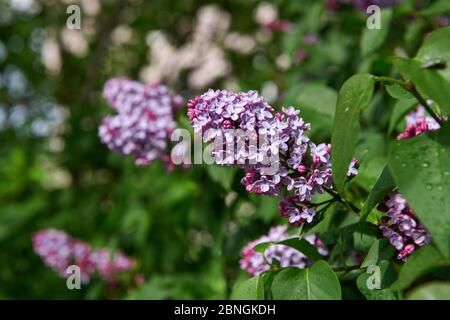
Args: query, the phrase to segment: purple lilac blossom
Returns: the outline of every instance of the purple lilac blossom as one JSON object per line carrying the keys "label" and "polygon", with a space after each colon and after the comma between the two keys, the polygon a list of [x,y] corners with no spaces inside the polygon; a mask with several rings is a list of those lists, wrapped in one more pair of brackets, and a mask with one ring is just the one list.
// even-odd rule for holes
{"label": "purple lilac blossom", "polygon": [[[244,169],[246,173],[241,182],[248,192],[253,192],[260,195],[278,196],[286,190],[290,192],[280,203],[280,215],[288,219],[290,225],[299,226],[303,223],[311,223],[316,213],[310,201],[315,194],[324,192],[325,188],[333,188],[330,159],[331,145],[322,143],[317,145],[306,136],[306,132],[310,130],[310,124],[305,122],[299,115],[300,111],[293,107],[283,108],[281,112],[277,112],[260,97],[256,91],[236,93],[225,90],[210,90],[188,102],[188,109],[187,114],[196,133],[201,133],[204,142],[210,142],[220,137],[224,137],[221,141],[226,141],[213,148],[212,154],[217,164],[224,165],[238,165]],[[256,140],[264,138],[260,143],[258,148],[253,145],[240,144],[241,140],[251,136]],[[229,129],[239,129],[245,132],[245,138],[241,136],[231,137],[236,139],[226,139],[230,134]],[[352,161],[347,175],[357,174],[356,162]],[[274,162],[279,169],[274,172],[268,173],[268,169],[273,168]],[[226,148],[231,140],[231,147]]]}
{"label": "purple lilac blossom", "polygon": [[[388,238],[392,246],[394,246],[398,252],[397,258],[405,262],[409,256],[418,247],[424,246],[431,241],[431,237],[428,233],[425,228],[418,220],[402,195],[398,192],[393,192],[386,197],[385,202],[379,205],[378,209],[382,211],[387,212],[387,216],[382,218],[379,227],[384,237]],[[424,107],[419,105],[416,109],[406,116],[406,127],[405,131],[397,136],[397,140],[410,138],[425,132],[436,130],[440,128],[439,124],[431,117],[427,116]],[[427,101],[430,105],[433,101]]]}
{"label": "purple lilac blossom", "polygon": [[96,268],[102,279],[108,282],[115,282],[116,275],[121,272],[125,272],[133,269],[134,265],[134,261],[129,258],[119,251],[113,253],[108,249],[101,249],[91,253],[90,257],[91,261],[95,264]]}
{"label": "purple lilac blossom", "polygon": [[[246,271],[251,276],[258,275],[270,269],[270,263],[275,263],[274,259],[279,262],[280,266],[284,268],[289,267],[305,268],[312,265],[313,261],[297,250],[284,245],[273,245],[267,248],[264,253],[265,259],[262,253],[256,251],[252,248],[258,244],[267,242],[281,241],[296,237],[287,233],[287,225],[272,227],[269,231],[268,235],[265,235],[258,239],[247,244],[241,252],[243,257],[240,261],[240,265],[241,269]],[[316,234],[304,235],[306,240],[317,248],[319,253],[324,256],[328,255],[328,252],[321,241]]]}
{"label": "purple lilac blossom", "polygon": [[352,161],[351,161],[347,172],[347,176],[354,176],[358,174],[358,169],[359,161],[356,159],[352,159]]}
{"label": "purple lilac blossom", "polygon": [[109,249],[102,249],[94,251],[89,244],[77,239],[73,239],[68,235],[61,231],[53,229],[48,229],[39,231],[33,235],[33,244],[34,250],[43,260],[46,265],[56,271],[61,277],[65,278],[69,276],[66,272],[67,267],[71,265],[77,265],[80,269],[82,283],[88,283],[92,275],[97,271],[102,279],[110,283],[114,283],[118,273],[132,270],[135,264],[133,260],[129,258],[119,251],[115,252],[112,256]]}
{"label": "purple lilac blossom", "polygon": [[99,129],[100,140],[111,149],[123,155],[131,155],[137,165],[147,165],[157,159],[162,160],[168,169],[173,168],[168,151],[168,140],[176,125],[173,114],[175,110],[181,107],[183,100],[181,96],[172,94],[166,86],[156,83],[146,85],[142,83],[124,78],[114,78],[107,81],[104,86],[103,95],[110,105],[117,111],[116,115],[108,116],[104,118]]}
{"label": "purple lilac blossom", "polygon": [[317,43],[319,39],[319,38],[318,34],[314,33],[309,33],[303,37],[303,42],[307,45],[313,45]]}
{"label": "purple lilac blossom", "polygon": [[[405,139],[408,138],[413,137],[420,134],[424,132],[432,131],[436,130],[440,128],[439,124],[430,116],[426,116],[425,109],[423,106],[419,105],[415,110],[406,116],[406,122],[407,126],[406,127],[405,132],[401,133],[397,136],[397,140]],[[432,101],[426,101],[429,103]]]}
{"label": "purple lilac blossom", "polygon": [[302,62],[307,59],[308,55],[308,50],[304,48],[301,48],[297,50],[295,54],[295,62],[298,64]]}
{"label": "purple lilac blossom", "polygon": [[383,236],[387,238],[391,244],[398,252],[397,257],[399,260],[406,261],[410,254],[418,247],[424,246],[430,242],[431,238],[423,225],[422,226],[403,197],[399,192],[392,192],[386,197],[385,202],[378,206],[378,210],[387,212],[387,216],[383,217],[379,226],[379,228]]}

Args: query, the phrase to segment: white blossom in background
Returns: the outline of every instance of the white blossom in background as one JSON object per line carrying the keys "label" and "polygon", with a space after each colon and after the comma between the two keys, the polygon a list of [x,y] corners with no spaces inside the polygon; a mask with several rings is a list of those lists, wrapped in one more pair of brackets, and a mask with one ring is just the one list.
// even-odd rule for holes
{"label": "white blossom in background", "polygon": [[256,42],[254,38],[251,36],[243,34],[236,32],[230,32],[230,33],[226,35],[225,39],[224,44],[226,48],[237,52],[243,54],[247,54],[251,53],[256,46]]}
{"label": "white blossom in background", "polygon": [[146,39],[149,46],[149,59],[150,63],[141,70],[140,76],[143,81],[148,82],[162,81],[172,84],[177,80],[182,71],[188,70],[187,80],[188,86],[194,89],[203,88],[230,74],[232,66],[226,58],[222,47],[243,54],[251,53],[256,45],[255,39],[251,36],[229,31],[230,21],[230,15],[215,5],[209,5],[201,8],[196,17],[191,38],[182,46],[178,49],[172,45],[165,34],[160,31],[151,31]]}
{"label": "white blossom in background", "polygon": [[132,29],[126,25],[120,25],[114,29],[111,35],[112,43],[115,45],[119,46],[130,42],[133,38],[134,34]]}
{"label": "white blossom in background", "polygon": [[96,16],[100,13],[101,9],[101,4],[99,0],[81,0],[80,2],[83,14],[85,14],[89,16]]}
{"label": "white blossom in background", "polygon": [[289,69],[292,63],[290,58],[289,55],[285,54],[279,54],[281,55],[277,56],[275,63],[279,69],[284,71],[285,70]]}
{"label": "white blossom in background", "polygon": [[41,49],[41,60],[43,64],[49,73],[55,75],[59,74],[60,70],[61,70],[62,62],[60,48],[59,44],[57,40],[54,36],[47,35],[44,40]]}
{"label": "white blossom in background", "polygon": [[265,99],[268,103],[273,103],[277,100],[279,92],[277,85],[272,81],[267,81],[263,83],[261,90],[261,94]]}
{"label": "white blossom in background", "polygon": [[10,0],[10,5],[11,9],[33,15],[39,13],[40,9],[41,11],[41,7],[40,5],[37,1],[33,0]]}
{"label": "white blossom in background", "polygon": [[78,57],[85,57],[88,52],[89,46],[87,38],[80,30],[73,29],[73,30],[64,27],[61,31],[61,38],[62,44],[65,50]]}
{"label": "white blossom in background", "polygon": [[278,19],[278,13],[277,8],[273,5],[269,3],[265,2],[261,2],[258,6],[255,11],[254,16],[255,20],[258,24],[263,25],[271,22]]}

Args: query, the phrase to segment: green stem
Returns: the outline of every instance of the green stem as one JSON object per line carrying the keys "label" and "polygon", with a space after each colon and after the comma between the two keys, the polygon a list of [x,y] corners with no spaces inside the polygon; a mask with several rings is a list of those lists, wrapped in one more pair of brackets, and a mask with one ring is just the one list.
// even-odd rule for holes
{"label": "green stem", "polygon": [[434,119],[438,124],[442,126],[443,122],[442,121],[439,117],[431,108],[426,101],[417,90],[414,84],[393,78],[389,77],[381,76],[376,76],[374,77],[375,81],[383,81],[388,82],[395,83],[399,85],[403,88],[411,93],[426,110]]}
{"label": "green stem", "polygon": [[328,189],[329,188],[324,188],[324,190],[332,196],[333,196],[334,199],[339,202],[350,208],[350,209],[356,213],[360,213],[360,209],[342,197],[337,193],[332,190]]}
{"label": "green stem", "polygon": [[333,198],[322,202],[316,203],[312,203],[310,204],[314,207],[317,207],[324,204],[328,204],[327,203],[336,201],[335,198]]}
{"label": "green stem", "polygon": [[380,82],[382,81],[387,82],[395,83],[403,87],[405,87],[406,84],[407,83],[401,80],[389,77],[383,76],[374,76],[374,80]]}
{"label": "green stem", "polygon": [[411,86],[413,87],[409,90],[419,102],[433,118],[441,127],[443,124],[442,120],[439,117],[431,108],[427,102],[420,94],[415,87],[416,86]]}
{"label": "green stem", "polygon": [[334,198],[333,201],[329,202],[326,206],[320,209],[317,213],[326,212],[326,210],[335,202]]}

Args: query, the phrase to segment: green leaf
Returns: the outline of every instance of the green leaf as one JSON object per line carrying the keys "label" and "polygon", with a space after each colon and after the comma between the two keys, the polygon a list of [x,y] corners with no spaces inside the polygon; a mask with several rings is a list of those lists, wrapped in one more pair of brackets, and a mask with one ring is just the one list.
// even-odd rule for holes
{"label": "green leaf", "polygon": [[267,223],[274,219],[274,218],[279,216],[279,212],[278,205],[279,201],[280,200],[275,197],[257,197],[257,201],[258,205],[256,211],[257,215],[262,218],[262,220],[266,223]]}
{"label": "green leaf", "polygon": [[373,92],[374,84],[373,76],[366,74],[356,74],[347,80],[342,87],[339,93],[335,115],[332,139],[332,145],[333,147],[331,160],[332,162],[333,178],[338,190],[342,192],[344,188],[344,183],[346,178],[346,174],[356,146],[360,129],[359,117],[361,110],[369,105]]}
{"label": "green leaf", "polygon": [[415,252],[409,257],[407,261],[402,267],[400,271],[398,279],[392,286],[392,290],[400,290],[405,289],[412,285],[415,281],[428,272],[434,268],[444,264],[442,255],[440,253],[435,247],[431,245],[426,246],[421,248]]}
{"label": "green leaf", "polygon": [[419,92],[429,98],[430,98],[440,106],[441,110],[448,114],[450,113],[450,82],[445,78],[436,70],[424,68],[419,60],[411,60],[403,58],[396,58],[393,63],[405,79],[411,81],[417,88]]}
{"label": "green leaf", "polygon": [[337,98],[337,92],[333,89],[321,84],[313,83],[315,84],[302,83],[292,85],[286,94],[284,101],[285,105],[294,105],[300,109],[302,118],[306,121],[314,124],[311,129],[311,135],[315,137],[321,137],[330,138],[332,128],[335,109]]}
{"label": "green leaf", "polygon": [[256,276],[238,283],[235,285],[232,291],[231,298],[233,300],[257,300],[264,299],[264,288],[262,276]]}
{"label": "green leaf", "polygon": [[0,215],[0,242],[5,241],[13,234],[25,226],[43,211],[46,205],[46,201],[44,197],[40,198],[34,197],[26,201],[13,204],[2,205],[2,211]]}
{"label": "green leaf", "polygon": [[212,180],[220,184],[225,190],[229,191],[233,182],[236,171],[232,168],[224,166],[218,165],[208,165],[207,168],[208,173]]}
{"label": "green leaf", "polygon": [[428,6],[419,12],[420,15],[427,16],[434,16],[442,14],[447,14],[450,10],[450,2],[447,0],[438,0]]}
{"label": "green leaf", "polygon": [[395,271],[391,263],[387,261],[381,261],[381,263],[373,266],[378,266],[380,269],[380,289],[375,288],[371,289],[368,285],[368,281],[370,277],[376,276],[376,273],[371,273],[369,269],[365,272],[358,276],[356,283],[358,288],[365,297],[369,300],[395,300],[396,296],[394,292],[388,287],[395,281],[396,275]]}
{"label": "green leaf", "polygon": [[400,100],[410,99],[414,99],[414,96],[408,91],[398,84],[394,83],[395,84],[385,85],[385,87],[389,95],[394,98]]}
{"label": "green leaf", "polygon": [[372,245],[377,239],[375,236],[362,233],[354,231],[353,236],[353,246],[355,250],[360,251],[366,252]]}
{"label": "green leaf", "polygon": [[417,106],[418,102],[416,99],[409,99],[407,100],[400,100],[395,103],[393,109],[390,119],[388,134],[390,135],[395,129],[398,123],[416,106]]}
{"label": "green leaf", "polygon": [[297,102],[302,112],[302,116],[306,121],[317,124],[317,128],[313,128],[315,133],[318,129],[323,136],[324,130],[329,136],[331,133],[337,97],[337,93],[332,89],[323,85],[314,84],[305,87],[297,97]]}
{"label": "green leaf", "polygon": [[385,195],[394,188],[395,184],[387,166],[383,170],[378,180],[370,192],[365,202],[361,212],[361,222],[365,222],[371,210],[381,201],[382,201]]}
{"label": "green leaf", "polygon": [[427,23],[423,20],[415,19],[414,21],[410,21],[406,27],[404,34],[404,41],[405,49],[409,52],[416,52],[422,42],[423,35],[425,31],[428,27]]}
{"label": "green leaf", "polygon": [[381,29],[370,29],[364,24],[362,35],[360,42],[361,51],[363,56],[366,56],[374,52],[382,46],[389,32],[389,28],[392,16],[392,9],[384,9],[380,11],[381,15]]}
{"label": "green leaf", "polygon": [[[450,59],[450,27],[443,27],[433,32],[426,37],[416,56],[417,59],[424,60],[430,57],[435,58]],[[447,4],[450,8],[450,4],[448,1],[444,0]]]}
{"label": "green leaf", "polygon": [[421,286],[416,289],[409,295],[408,299],[411,300],[450,300],[450,283],[446,282],[432,282]]}
{"label": "green leaf", "polygon": [[271,288],[274,277],[277,275],[280,270],[279,268],[279,270],[264,272],[264,273],[260,275],[262,283],[263,288],[264,300],[272,300],[272,295]]}
{"label": "green leaf", "polygon": [[396,141],[390,143],[388,165],[396,184],[416,215],[430,233],[436,245],[446,257],[450,257],[450,216],[449,212],[450,204],[450,125],[446,124],[439,130],[420,135],[413,138]]}
{"label": "green leaf", "polygon": [[150,299],[155,300],[166,299],[170,297],[170,291],[164,278],[155,277],[140,286],[134,289],[129,291],[126,297],[127,300],[137,300]]}
{"label": "green leaf", "polygon": [[390,260],[393,256],[396,250],[392,247],[387,239],[383,238],[374,242],[368,252],[361,266],[363,268],[367,267],[371,265],[377,265],[383,260]]}
{"label": "green leaf", "polygon": [[[416,55],[416,59],[420,60],[421,62],[426,64],[430,61],[438,60],[442,60],[446,62],[446,68],[438,70],[439,73],[449,81],[450,81],[450,27],[445,27],[435,31],[428,36],[426,38],[424,42]],[[444,1],[447,2],[447,6],[450,6],[450,2],[446,0]]]}
{"label": "green leaf", "polygon": [[354,153],[354,157],[359,160],[359,167],[358,169],[359,173],[352,180],[352,182],[356,183],[366,191],[370,191],[378,180],[380,174],[387,162],[387,148],[386,139],[384,135],[378,132],[374,132],[373,130],[364,130],[360,135],[357,146]]}
{"label": "green leaf", "polygon": [[324,261],[318,261],[310,268],[305,269],[291,268],[287,268],[279,272],[275,277],[272,284],[272,290],[273,298],[277,300],[337,300],[341,299],[341,287],[337,276],[329,265]]}
{"label": "green leaf", "polygon": [[312,84],[305,87],[300,93],[297,98],[297,102],[299,103],[302,110],[303,114],[305,113],[304,109],[308,110],[308,112],[314,112],[330,120],[330,124],[334,116],[335,107],[337,100],[337,95],[336,91],[326,86],[317,84]]}
{"label": "green leaf", "polygon": [[303,238],[292,238],[287,240],[272,242],[266,242],[256,245],[253,249],[258,252],[264,253],[267,248],[273,245],[285,245],[295,249],[302,253],[314,261],[323,260],[323,256],[318,252],[316,247]]}

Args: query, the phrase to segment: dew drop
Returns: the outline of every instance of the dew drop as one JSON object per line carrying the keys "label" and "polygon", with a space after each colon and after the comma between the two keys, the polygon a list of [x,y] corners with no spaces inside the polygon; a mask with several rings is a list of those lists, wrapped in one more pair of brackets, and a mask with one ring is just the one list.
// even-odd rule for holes
{"label": "dew drop", "polygon": [[438,191],[442,191],[443,189],[444,188],[440,185],[437,186]]}
{"label": "dew drop", "polygon": [[430,165],[426,162],[424,162],[424,164],[423,162],[421,166],[425,168],[426,168]]}
{"label": "dew drop", "polygon": [[429,184],[427,184],[426,187],[427,190],[432,190],[432,186]]}

